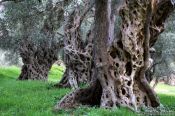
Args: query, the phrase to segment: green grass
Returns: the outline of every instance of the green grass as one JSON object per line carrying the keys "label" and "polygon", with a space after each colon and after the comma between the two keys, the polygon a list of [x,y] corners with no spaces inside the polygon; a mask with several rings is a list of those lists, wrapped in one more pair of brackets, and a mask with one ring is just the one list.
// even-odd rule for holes
{"label": "green grass", "polygon": [[158,84],[158,85],[155,89],[155,91],[159,94],[160,98],[162,104],[170,108],[175,111],[175,87],[173,86],[171,86],[163,84]]}
{"label": "green grass", "polygon": [[64,72],[64,67],[53,65],[51,71],[49,73],[49,81],[54,82],[58,82],[58,80],[60,80]]}
{"label": "green grass", "polygon": [[[60,80],[64,71],[63,67],[53,66],[51,71],[49,73],[49,81],[47,82],[35,81],[20,81],[16,80],[20,73],[20,69],[14,66],[11,67],[1,67],[0,70],[0,116],[52,116],[56,115],[61,116],[78,116],[82,115],[89,116],[132,116],[136,115],[136,114],[123,108],[119,109],[114,109],[108,110],[100,108],[96,108],[80,107],[76,109],[68,110],[62,110],[57,112],[53,112],[53,108],[57,101],[61,99],[65,94],[70,92],[70,89],[58,89],[51,87],[52,85]],[[172,110],[175,110],[175,87],[172,87],[167,85],[159,84],[156,89],[160,97],[161,103],[165,106]]]}

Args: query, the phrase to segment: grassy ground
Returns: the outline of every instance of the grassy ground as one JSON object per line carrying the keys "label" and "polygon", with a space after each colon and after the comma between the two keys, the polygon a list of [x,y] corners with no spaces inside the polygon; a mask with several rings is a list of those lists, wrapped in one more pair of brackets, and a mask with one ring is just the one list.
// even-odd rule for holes
{"label": "grassy ground", "polygon": [[[125,109],[115,110],[117,109],[107,110],[93,107],[95,108],[82,107],[75,109],[65,111],[65,110],[60,111],[56,113],[52,112],[53,107],[57,101],[63,97],[66,93],[70,92],[70,90],[68,89],[60,89],[52,88],[51,86],[60,79],[63,73],[63,68],[57,66],[53,66],[51,72],[50,70],[49,78],[49,82],[31,81],[17,81],[16,79],[18,76],[20,72],[19,68],[15,67],[1,67],[0,70],[0,116],[51,116],[55,115],[62,116],[70,116],[68,115],[78,116],[82,115],[89,116],[131,116],[136,115],[135,113],[128,111]],[[164,106],[169,108],[170,109],[175,111],[175,87],[167,86],[168,85],[159,84],[156,89],[160,97],[161,102]]]}

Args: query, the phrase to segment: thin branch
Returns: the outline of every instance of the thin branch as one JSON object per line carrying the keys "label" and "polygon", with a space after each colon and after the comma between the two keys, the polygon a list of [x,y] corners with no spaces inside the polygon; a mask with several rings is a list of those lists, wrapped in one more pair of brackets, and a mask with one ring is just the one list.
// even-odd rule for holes
{"label": "thin branch", "polygon": [[64,34],[62,34],[58,32],[56,33],[62,37],[64,37]]}

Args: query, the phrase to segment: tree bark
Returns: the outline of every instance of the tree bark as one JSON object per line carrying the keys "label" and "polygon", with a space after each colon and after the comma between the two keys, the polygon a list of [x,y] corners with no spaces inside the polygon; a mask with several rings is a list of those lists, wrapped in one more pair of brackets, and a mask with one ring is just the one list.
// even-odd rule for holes
{"label": "tree bark", "polygon": [[[66,108],[70,108],[75,107],[82,104],[89,105],[96,105],[107,108],[121,106],[127,107],[132,110],[136,110],[141,107],[144,106],[158,107],[160,103],[158,98],[145,77],[145,73],[150,66],[149,59],[150,59],[149,48],[154,44],[155,38],[162,32],[153,32],[152,26],[157,25],[163,26],[163,24],[168,15],[165,12],[169,11],[168,14],[172,11],[172,4],[168,9],[164,9],[163,12],[158,13],[161,8],[160,6],[165,6],[169,4],[170,0],[166,2],[162,1],[156,3],[157,8],[155,10],[151,1],[147,0],[143,1],[135,0],[130,1],[126,0],[122,7],[120,9],[120,14],[122,21],[120,37],[114,39],[111,45],[108,44],[108,40],[110,40],[111,34],[109,31],[111,22],[110,18],[111,12],[111,0],[96,0],[95,27],[95,35],[93,43],[94,44],[93,53],[93,61],[95,66],[94,71],[94,76],[96,80],[91,86],[85,89],[78,89],[67,95],[56,105],[56,109]],[[155,12],[159,14],[155,16]],[[154,21],[151,19],[154,18]]]}
{"label": "tree bark", "polygon": [[45,82],[48,78],[48,75],[49,71],[51,68],[53,64],[57,59],[57,55],[59,48],[53,45],[52,47],[49,47],[47,43],[48,42],[43,42],[43,44],[39,46],[34,45],[33,42],[31,42],[26,40],[25,42],[26,43],[22,45],[20,49],[20,55],[22,58],[24,65],[22,67],[21,73],[18,79],[21,80],[45,80]]}
{"label": "tree bark", "polygon": [[94,3],[94,2],[90,0],[84,5],[87,6],[83,9],[82,10],[82,14],[80,14],[80,10],[82,9],[75,9],[68,17],[64,30],[65,30],[64,46],[64,62],[66,66],[66,70],[63,77],[59,83],[54,86],[63,87],[67,87],[78,88],[80,84],[87,83],[91,81],[91,77],[92,59],[92,41],[93,35],[92,30],[93,32],[93,26],[92,28],[87,34],[86,42],[83,42],[83,39],[80,32],[80,29],[82,22],[90,9],[93,7]]}
{"label": "tree bark", "polygon": [[[61,87],[69,87],[78,88],[79,85],[83,83],[90,83],[94,81],[93,74],[94,76],[94,66],[92,58],[93,51],[92,48],[92,40],[94,36],[94,32],[93,34],[94,29],[92,25],[92,27],[87,34],[86,42],[83,44],[81,44],[82,46],[81,48],[80,45],[81,42],[82,43],[83,38],[80,35],[79,39],[77,35],[77,37],[74,37],[75,33],[79,33],[79,27],[81,26],[81,22],[83,21],[78,21],[78,19],[78,17],[80,17],[82,17],[79,20],[83,20],[83,19],[88,11],[93,7],[94,3],[94,1],[92,0],[88,0],[90,1],[86,1],[85,9],[83,11],[82,15],[78,14],[79,13],[81,9],[75,13],[75,10],[73,16],[70,15],[69,17],[69,21],[65,23],[70,26],[66,26],[64,30],[70,30],[71,30],[71,31],[67,31],[65,31],[66,33],[65,32],[66,37],[65,37],[67,41],[71,41],[73,42],[66,43],[68,42],[65,42],[65,46],[70,46],[73,44],[71,43],[75,43],[73,48],[70,48],[78,52],[79,54],[73,52],[65,54],[65,62],[67,62],[66,65],[67,67],[63,77],[59,83],[54,86]],[[116,10],[117,6],[116,1],[113,1],[113,4],[110,6],[112,7],[111,12],[112,12],[110,16],[110,29],[109,31],[110,37],[108,40],[108,45],[111,45],[114,39],[115,34],[114,33],[115,24],[116,16]],[[71,60],[67,57],[69,54],[69,57],[74,57],[74,60],[76,59],[76,60],[76,64],[72,64],[75,65],[77,66],[75,67],[81,67],[81,69],[79,68],[75,68],[72,66],[70,66],[71,63],[75,61]],[[73,32],[72,32],[70,23],[71,24],[78,25],[80,26],[73,26],[75,27],[76,27]],[[67,72],[72,71],[75,73],[73,76],[68,75],[71,74]],[[87,55],[83,57],[81,57],[85,52]],[[69,32],[69,35],[72,38],[69,38],[67,37],[68,33]],[[78,61],[77,56],[81,58]],[[76,57],[72,55],[73,54],[77,55],[76,56]],[[75,20],[71,22],[72,19],[74,19]],[[79,47],[76,48],[75,46],[79,46]],[[77,16],[75,15],[80,15],[77,17]],[[77,41],[78,42],[75,42],[73,41]],[[66,27],[70,27],[68,28],[66,28]],[[70,32],[72,33],[70,35]],[[78,48],[79,50],[76,49]],[[66,53],[66,48],[65,51]],[[76,17],[77,19],[75,19]],[[78,23],[76,22],[80,22]],[[74,39],[75,38],[77,39]],[[86,47],[83,47],[84,46]]]}
{"label": "tree bark", "polygon": [[52,1],[48,1],[46,8],[45,14],[46,18],[44,21],[44,23],[42,29],[40,30],[40,34],[43,39],[42,42],[35,43],[34,40],[33,42],[29,36],[30,35],[29,31],[30,32],[27,26],[31,26],[29,25],[26,26],[27,22],[24,21],[24,30],[23,35],[24,33],[20,46],[20,55],[22,58],[23,63],[24,65],[22,66],[21,73],[18,79],[21,80],[47,80],[49,71],[54,62],[58,59],[58,52],[63,46],[63,42],[61,41],[57,42],[56,40],[55,42],[55,37],[57,29],[61,26],[61,23],[64,19],[64,12],[63,8],[64,6],[59,5],[61,4],[56,4],[54,7]]}

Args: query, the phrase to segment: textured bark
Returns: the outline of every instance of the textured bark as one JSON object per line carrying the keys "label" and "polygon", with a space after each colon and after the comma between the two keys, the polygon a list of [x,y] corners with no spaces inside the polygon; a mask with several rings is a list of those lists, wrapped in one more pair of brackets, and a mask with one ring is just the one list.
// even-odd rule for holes
{"label": "textured bark", "polygon": [[[66,40],[72,41],[72,42],[66,43],[68,42],[65,42],[65,46],[70,45],[72,46],[72,43],[75,43],[73,48],[70,48],[75,50],[80,54],[74,53],[67,53],[65,56],[65,61],[67,65],[67,67],[63,77],[61,80],[56,86],[61,87],[69,87],[78,88],[79,84],[82,83],[90,83],[94,81],[94,67],[92,57],[93,52],[92,47],[92,40],[94,35],[93,32],[94,31],[93,26],[92,27],[87,34],[86,42],[80,47],[80,42],[81,44],[83,39],[81,37],[75,37],[71,36],[70,31],[65,32],[67,33],[65,34],[67,37],[68,33],[67,32],[69,32],[69,36],[71,37]],[[75,23],[76,20],[76,25],[79,25],[76,30],[76,27],[71,35],[77,35],[74,33],[79,33],[79,28],[81,25],[81,23],[87,12],[91,9],[94,4],[94,1],[92,0],[87,0],[85,5],[86,7],[83,11],[82,15],[81,15],[77,13],[81,11],[74,12],[73,18],[70,14],[69,19],[70,20],[74,19],[74,22],[71,23]],[[116,10],[117,6],[116,1],[113,1],[111,13],[110,20],[111,20],[110,25],[110,29],[109,31],[110,37],[108,40],[108,44],[111,45],[114,39],[114,32],[116,16]],[[69,27],[71,27],[70,23],[72,21],[70,21],[68,22],[67,23],[69,28],[67,29],[65,26],[65,30],[69,30],[72,29]],[[76,59],[76,64],[72,64],[72,62],[75,62],[69,59],[70,57],[74,57],[74,61]],[[68,75],[71,74],[67,72],[72,71],[74,72],[73,76]],[[83,52],[87,54],[83,58]],[[77,17],[81,17],[79,20],[81,20],[80,22]],[[81,57],[79,59],[78,61],[77,57]],[[76,67],[71,66],[74,65],[76,65]],[[79,46],[79,47],[76,48],[75,46]],[[75,54],[75,56],[71,55],[74,54]],[[76,41],[78,42],[74,42],[74,40]],[[69,54],[69,58],[67,57]],[[79,50],[76,49],[78,48]],[[80,8],[79,10],[81,10]],[[70,65],[71,63],[72,65]],[[78,16],[79,15],[81,16]],[[74,39],[75,38],[77,39]],[[83,47],[84,46],[86,47]]]}
{"label": "textured bark", "polygon": [[[145,73],[150,66],[151,65],[149,61],[150,57],[150,47],[154,44],[155,38],[162,32],[153,31],[154,25],[159,26],[160,23],[161,27],[168,15],[164,13],[166,12],[169,14],[172,5],[167,9],[159,13],[155,15],[154,13],[159,11],[161,7],[159,6],[164,6],[168,5],[166,2],[162,1],[155,3],[158,8],[154,9],[154,7],[151,1],[147,0],[143,1],[135,0],[130,1],[126,0],[122,7],[120,9],[120,15],[122,20],[121,31],[119,38],[114,39],[111,45],[108,43],[111,37],[110,29],[111,19],[110,21],[111,11],[111,0],[96,0],[95,30],[95,35],[93,43],[94,44],[93,55],[93,60],[95,65],[94,72],[94,76],[96,80],[89,88],[83,89],[78,89],[71,93],[67,95],[56,105],[55,109],[67,108],[71,108],[82,104],[91,105],[98,105],[102,107],[108,108],[112,107],[121,106],[127,107],[132,110],[136,110],[143,106],[148,106],[155,107],[159,106],[159,100],[156,95],[154,91],[150,86],[146,78],[145,77]],[[152,22],[152,17],[154,19]]]}
{"label": "textured bark", "polygon": [[154,77],[155,69],[156,65],[162,62],[163,61],[156,61],[156,51],[152,46],[149,50],[150,52],[150,56],[149,63],[150,61],[150,66],[145,73],[146,78],[149,84],[150,82],[151,84],[151,80],[152,81]]}
{"label": "textured bark", "polygon": [[35,45],[31,42],[26,40],[25,43],[26,44],[21,45],[20,51],[20,55],[22,58],[24,65],[22,67],[21,73],[18,79],[21,80],[29,80],[27,79],[34,80],[47,80],[48,78],[48,74],[50,69],[53,64],[57,59],[57,55],[59,48],[57,46],[59,45],[52,45],[52,47],[49,47],[47,42],[43,42],[42,45],[39,46]]}
{"label": "textured bark", "polygon": [[65,45],[64,52],[64,62],[66,65],[66,70],[62,79],[56,86],[61,87],[67,87],[78,88],[79,84],[82,83],[86,83],[90,82],[91,78],[92,57],[92,44],[93,32],[92,34],[93,26],[92,28],[87,34],[86,42],[83,42],[83,39],[80,33],[80,30],[81,24],[83,20],[87,14],[90,9],[92,8],[94,3],[91,1],[90,1],[85,4],[86,7],[83,10],[81,14],[80,15],[80,10],[82,9],[75,9],[69,16],[66,23],[65,28],[65,32],[64,47]]}
{"label": "textured bark", "polygon": [[81,48],[78,50],[73,47],[72,47],[68,45],[64,49],[65,54],[64,59],[65,57],[64,62],[66,65],[66,70],[61,80],[56,86],[61,87],[69,87],[78,88],[79,84],[82,83],[87,83],[91,81],[91,77],[92,59],[92,43],[91,38],[93,37],[92,32],[92,30],[91,29],[87,35],[89,41],[87,43],[89,44],[85,45],[84,44],[85,48]]}
{"label": "textured bark", "polygon": [[64,16],[64,11],[61,5],[60,4],[56,4],[54,7],[52,1],[48,1],[46,8],[46,18],[44,21],[44,22],[43,26],[41,30],[41,34],[43,38],[48,38],[37,44],[35,44],[35,42],[30,40],[27,26],[25,25],[26,23],[24,20],[24,34],[22,42],[21,40],[20,51],[20,55],[22,58],[23,63],[24,65],[22,66],[21,73],[18,79],[21,80],[29,80],[27,79],[34,80],[47,80],[49,71],[54,62],[58,59],[58,52],[61,47],[63,47],[63,43],[62,41],[56,42],[55,39],[55,35],[57,30],[61,25],[62,20],[63,22]]}
{"label": "textured bark", "polygon": [[[155,7],[154,5],[154,10],[151,23],[150,26],[151,35],[150,42],[150,47],[152,47],[155,43],[157,40],[159,35],[165,30],[164,25],[165,27],[164,23],[168,16],[173,12],[174,8],[174,7],[171,2],[170,0],[159,0],[156,5]],[[155,61],[154,55],[150,58],[153,60],[153,66],[152,66],[147,70],[146,74],[148,82],[151,82],[153,79],[153,75],[155,68],[156,65],[162,62],[163,61]],[[153,88],[157,85],[158,81],[156,77],[155,86]],[[154,51],[149,51],[151,52],[156,52]],[[153,54],[155,53],[151,53]]]}
{"label": "textured bark", "polygon": [[154,8],[153,17],[152,15],[152,20],[150,28],[151,33],[150,46],[153,46],[157,40],[159,35],[165,30],[164,25],[165,27],[164,23],[165,21],[168,17],[173,11],[174,10],[174,6],[172,4],[170,0],[159,0]]}

